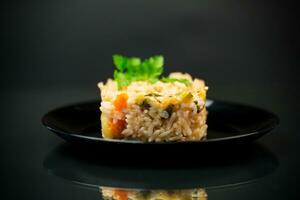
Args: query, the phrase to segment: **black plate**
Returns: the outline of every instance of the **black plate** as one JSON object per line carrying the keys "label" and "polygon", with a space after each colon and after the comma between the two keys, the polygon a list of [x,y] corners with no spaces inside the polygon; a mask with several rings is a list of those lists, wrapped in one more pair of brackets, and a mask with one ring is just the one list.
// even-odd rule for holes
{"label": "black plate", "polygon": [[66,140],[72,142],[83,144],[123,144],[127,145],[132,144],[156,145],[165,144],[169,145],[173,144],[177,145],[184,144],[195,144],[199,145],[210,144],[234,144],[248,142],[252,141],[262,136],[272,130],[279,122],[278,117],[268,111],[251,106],[215,100],[207,100],[208,118],[208,135],[206,140],[195,142],[173,142],[147,143],[139,141],[127,140],[110,140],[102,138],[101,133],[100,114],[99,107],[100,101],[94,101],[75,104],[56,109],[48,113],[43,117],[42,122],[47,128]]}

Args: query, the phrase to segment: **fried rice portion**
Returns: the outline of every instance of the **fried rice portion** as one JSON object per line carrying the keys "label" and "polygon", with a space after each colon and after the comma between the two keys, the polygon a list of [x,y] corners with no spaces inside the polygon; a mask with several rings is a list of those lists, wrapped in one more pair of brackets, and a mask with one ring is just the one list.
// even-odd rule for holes
{"label": "fried rice portion", "polygon": [[145,81],[137,81],[119,90],[117,84],[114,80],[110,79],[105,83],[100,82],[98,86],[101,92],[101,107],[100,105],[101,114],[102,136],[109,139],[118,139],[139,140],[147,142],[185,141],[197,141],[205,138],[207,131],[207,126],[206,122],[207,116],[207,111],[205,106],[206,98],[206,93],[208,89],[203,80],[198,79],[194,79],[188,74],[183,74],[178,72],[169,74],[169,78],[189,80],[189,85],[178,81],[170,82],[165,82],[159,81],[152,83]]}

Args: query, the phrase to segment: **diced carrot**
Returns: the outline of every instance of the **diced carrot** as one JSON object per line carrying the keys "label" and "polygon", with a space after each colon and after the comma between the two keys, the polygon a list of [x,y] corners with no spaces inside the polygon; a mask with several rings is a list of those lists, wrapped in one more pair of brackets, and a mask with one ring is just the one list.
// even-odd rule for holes
{"label": "diced carrot", "polygon": [[[111,121],[109,125],[110,127],[110,132],[114,139],[115,138],[122,138],[121,132],[126,128],[126,121],[122,119],[123,120]],[[127,108],[127,104],[128,96],[126,93],[122,93],[118,95],[113,103],[116,111],[117,111],[121,112],[122,110]]]}
{"label": "diced carrot", "polygon": [[115,100],[114,103],[115,108],[117,111],[121,111],[126,108],[127,108],[127,104],[128,96],[126,93],[121,93],[123,94],[119,94]]}
{"label": "diced carrot", "polygon": [[126,128],[126,121],[124,120],[117,120],[116,123],[112,122],[110,124],[111,132],[113,136],[113,138],[122,138],[121,132]]}
{"label": "diced carrot", "polygon": [[117,198],[117,200],[128,200],[128,192],[124,190],[120,190],[118,189],[114,191],[114,194]]}

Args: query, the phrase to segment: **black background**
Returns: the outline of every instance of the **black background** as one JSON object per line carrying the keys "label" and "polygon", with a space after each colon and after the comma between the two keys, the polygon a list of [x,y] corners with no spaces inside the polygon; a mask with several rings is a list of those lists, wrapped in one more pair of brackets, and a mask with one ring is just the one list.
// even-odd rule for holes
{"label": "black background", "polygon": [[[111,55],[117,53],[133,56],[147,57],[156,54],[164,54],[166,63],[166,72],[175,71],[184,71],[205,79],[210,88],[208,97],[250,104],[265,108],[277,114],[281,120],[280,126],[270,135],[263,138],[259,142],[273,152],[279,161],[279,167],[272,176],[255,186],[249,186],[238,191],[231,191],[232,198],[257,199],[296,199],[298,191],[300,162],[298,154],[300,138],[297,124],[299,120],[299,55],[297,7],[288,1],[254,1],[246,0],[212,1],[180,0],[152,1],[129,0],[131,1],[77,0],[45,1],[11,1],[1,2],[1,63],[0,67],[1,107],[1,195],[7,199],[79,199],[86,198],[93,199],[100,198],[99,194],[68,184],[48,175],[42,164],[46,155],[63,142],[43,128],[40,122],[42,115],[50,109],[70,103],[98,98],[99,94],[96,84],[112,76],[113,69]],[[221,194],[214,199],[223,199]]]}

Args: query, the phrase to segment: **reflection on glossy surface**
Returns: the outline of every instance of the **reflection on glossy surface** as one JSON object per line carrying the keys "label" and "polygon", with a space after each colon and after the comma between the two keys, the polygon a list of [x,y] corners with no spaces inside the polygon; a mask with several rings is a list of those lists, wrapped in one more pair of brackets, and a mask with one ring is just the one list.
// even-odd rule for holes
{"label": "reflection on glossy surface", "polygon": [[195,189],[173,190],[154,190],[132,189],[126,189],[102,187],[99,187],[99,190],[103,199],[106,200],[206,200],[208,195],[207,194],[205,190],[206,189],[200,188]]}
{"label": "reflection on glossy surface", "polygon": [[44,162],[44,166],[50,174],[57,176],[82,186],[98,190],[99,186],[118,188],[160,189],[185,189],[196,188],[217,189],[243,185],[258,180],[274,171],[278,165],[277,159],[269,150],[258,144],[244,147],[235,146],[230,149],[226,149],[213,151],[208,149],[205,156],[195,157],[195,155],[182,157],[182,155],[171,157],[165,157],[165,159],[154,159],[148,156],[143,159],[132,156],[121,156],[116,162],[116,157],[110,155],[104,157],[103,151],[91,149],[85,151],[83,147],[78,148],[73,146],[63,145],[56,148],[47,156]]}

